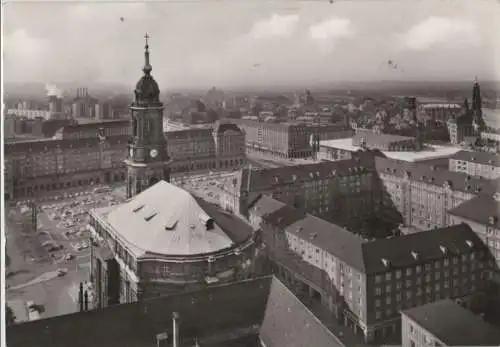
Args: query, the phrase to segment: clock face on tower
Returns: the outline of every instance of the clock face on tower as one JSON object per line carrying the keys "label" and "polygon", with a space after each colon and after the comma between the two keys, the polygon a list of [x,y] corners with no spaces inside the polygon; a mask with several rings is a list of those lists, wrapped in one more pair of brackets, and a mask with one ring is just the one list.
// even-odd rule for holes
{"label": "clock face on tower", "polygon": [[150,152],[150,156],[153,158],[154,158],[158,155],[158,151],[156,149],[152,149]]}

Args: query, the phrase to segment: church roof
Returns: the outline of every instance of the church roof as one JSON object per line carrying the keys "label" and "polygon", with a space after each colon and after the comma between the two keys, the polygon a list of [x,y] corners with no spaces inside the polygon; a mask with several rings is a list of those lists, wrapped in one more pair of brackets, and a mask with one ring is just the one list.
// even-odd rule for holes
{"label": "church roof", "polygon": [[[231,218],[223,216],[221,212],[182,189],[164,181],[160,181],[123,204],[114,207],[111,211],[99,209],[94,212],[104,218],[138,256],[148,253],[176,256],[184,256],[210,253],[231,247],[236,243],[243,241],[249,234],[250,227],[245,228],[246,224],[235,217]],[[207,231],[207,224],[209,220],[213,220],[213,229]],[[234,233],[234,229],[241,230],[239,234]]]}

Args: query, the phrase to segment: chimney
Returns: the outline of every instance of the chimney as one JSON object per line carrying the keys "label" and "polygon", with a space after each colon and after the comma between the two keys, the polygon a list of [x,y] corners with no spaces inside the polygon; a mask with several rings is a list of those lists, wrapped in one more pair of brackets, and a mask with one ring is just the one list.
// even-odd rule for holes
{"label": "chimney", "polygon": [[85,290],[84,295],[84,310],[87,311],[88,311],[88,292],[89,291]]}
{"label": "chimney", "polygon": [[79,307],[79,311],[82,312],[84,308],[83,301],[83,284],[84,283],[80,282],[78,296]]}
{"label": "chimney", "polygon": [[173,312],[172,316],[173,330],[173,347],[180,347],[179,338],[179,320],[180,316],[178,312]]}

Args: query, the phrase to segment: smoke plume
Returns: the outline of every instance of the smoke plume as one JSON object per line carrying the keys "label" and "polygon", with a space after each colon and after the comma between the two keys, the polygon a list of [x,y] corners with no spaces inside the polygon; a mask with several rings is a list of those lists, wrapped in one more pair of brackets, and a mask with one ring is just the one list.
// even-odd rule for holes
{"label": "smoke plume", "polygon": [[47,92],[47,96],[55,96],[59,98],[62,98],[63,94],[63,91],[58,88],[57,87],[56,85],[52,84],[46,84],[45,87]]}

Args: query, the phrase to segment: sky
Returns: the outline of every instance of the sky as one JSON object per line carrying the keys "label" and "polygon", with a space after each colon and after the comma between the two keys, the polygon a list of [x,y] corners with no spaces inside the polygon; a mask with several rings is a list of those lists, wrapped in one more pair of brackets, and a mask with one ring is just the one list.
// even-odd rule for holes
{"label": "sky", "polygon": [[260,85],[308,85],[344,81],[408,80],[472,80],[477,75],[479,79],[500,80],[500,1],[489,0],[337,0],[332,4],[327,0],[218,0],[173,0],[169,2],[47,3],[22,3],[10,2],[4,5],[4,78],[5,82],[78,83],[113,83],[132,85],[141,77],[144,58],[144,34],[149,33],[153,75],[162,88]]}

